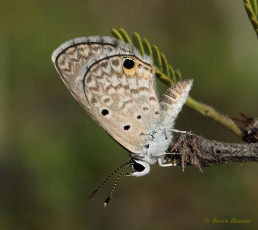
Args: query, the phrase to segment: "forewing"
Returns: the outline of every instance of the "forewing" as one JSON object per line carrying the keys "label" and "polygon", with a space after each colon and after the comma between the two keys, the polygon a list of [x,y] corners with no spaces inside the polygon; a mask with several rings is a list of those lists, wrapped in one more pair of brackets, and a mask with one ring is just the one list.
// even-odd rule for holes
{"label": "forewing", "polygon": [[130,151],[136,153],[142,153],[143,146],[146,145],[148,134],[153,127],[157,125],[160,115],[159,106],[153,83],[153,77],[154,71],[150,59],[146,57],[142,58],[133,47],[110,37],[90,37],[86,38],[80,38],[69,41],[60,46],[52,55],[52,59],[61,78],[69,90],[75,98],[98,124],[102,126],[113,138]]}

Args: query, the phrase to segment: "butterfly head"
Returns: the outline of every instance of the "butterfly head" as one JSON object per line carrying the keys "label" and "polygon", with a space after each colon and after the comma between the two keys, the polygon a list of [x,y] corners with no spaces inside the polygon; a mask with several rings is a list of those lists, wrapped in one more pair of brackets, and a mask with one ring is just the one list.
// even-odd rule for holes
{"label": "butterfly head", "polygon": [[133,158],[131,159],[131,163],[132,169],[135,171],[133,172],[127,175],[132,176],[138,177],[143,176],[149,173],[150,169],[150,164],[146,161]]}

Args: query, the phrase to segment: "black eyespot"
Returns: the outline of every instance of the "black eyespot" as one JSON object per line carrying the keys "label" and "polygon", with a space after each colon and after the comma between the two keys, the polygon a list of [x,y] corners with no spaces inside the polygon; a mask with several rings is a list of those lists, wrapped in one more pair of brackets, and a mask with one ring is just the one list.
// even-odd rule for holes
{"label": "black eyespot", "polygon": [[127,57],[123,58],[123,66],[127,69],[132,69],[134,67],[135,63],[133,58],[132,58]]}
{"label": "black eyespot", "polygon": [[149,148],[149,144],[145,145],[144,147],[148,149]]}
{"label": "black eyespot", "polygon": [[109,111],[107,109],[103,109],[101,112],[103,116],[105,116],[109,114]]}
{"label": "black eyespot", "polygon": [[160,113],[157,111],[156,110],[155,115],[158,115]]}
{"label": "black eyespot", "polygon": [[133,160],[132,159],[133,164],[132,165],[134,170],[138,172],[142,172],[145,168],[144,166],[140,164]]}
{"label": "black eyespot", "polygon": [[139,115],[138,114],[137,119],[141,119],[141,115]]}
{"label": "black eyespot", "polygon": [[125,125],[124,128],[124,130],[129,130],[130,129],[130,125]]}

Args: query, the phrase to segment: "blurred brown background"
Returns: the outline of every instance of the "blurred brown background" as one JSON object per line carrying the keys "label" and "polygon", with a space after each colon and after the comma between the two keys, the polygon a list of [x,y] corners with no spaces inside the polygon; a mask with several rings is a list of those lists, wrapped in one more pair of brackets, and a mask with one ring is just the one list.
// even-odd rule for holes
{"label": "blurred brown background", "polygon": [[[180,167],[170,168],[152,167],[150,174],[141,178],[122,177],[111,203],[105,210],[101,205],[113,185],[112,181],[91,201],[87,197],[113,169],[128,160],[127,153],[93,122],[69,93],[59,78],[51,62],[50,57],[53,50],[65,41],[79,36],[110,35],[111,28],[123,27],[130,33],[137,31],[142,37],[147,37],[152,44],[157,44],[161,51],[165,53],[172,66],[179,69],[185,78],[194,78],[195,82],[191,94],[193,98],[211,105],[229,116],[237,117],[240,111],[250,116],[258,117],[258,96],[257,39],[241,1],[228,0],[188,1],[172,0],[115,1],[93,0],[76,1],[68,0],[23,1],[1,0],[0,5],[0,171],[0,229],[26,230],[31,229],[48,230],[89,229],[135,229],[215,229],[219,228],[246,229],[258,229],[258,184],[257,179],[258,167],[257,163],[235,164],[226,164],[203,169],[204,174],[188,166],[183,174]],[[185,106],[176,123],[176,129],[193,131],[208,138],[229,142],[242,142],[226,129],[203,117],[195,111]],[[231,224],[227,225],[205,224],[204,218],[232,219],[230,218],[251,219],[251,225]],[[164,90],[166,86],[159,84],[160,90]]]}

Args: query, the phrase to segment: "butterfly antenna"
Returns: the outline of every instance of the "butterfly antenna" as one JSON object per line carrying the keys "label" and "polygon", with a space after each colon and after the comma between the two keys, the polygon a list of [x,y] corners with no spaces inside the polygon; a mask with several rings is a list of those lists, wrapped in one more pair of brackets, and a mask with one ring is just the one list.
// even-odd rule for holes
{"label": "butterfly antenna", "polygon": [[123,168],[123,172],[124,170],[127,166],[128,164],[129,166],[130,162],[127,162],[125,163],[114,170],[103,182],[98,188],[89,195],[89,198],[93,198],[103,187],[109,180],[114,174],[122,168]]}
{"label": "butterfly antenna", "polygon": [[122,169],[117,178],[109,195],[105,200],[104,203],[104,207],[106,207],[111,200],[113,192],[114,192],[117,186],[119,180],[123,174],[125,170],[128,166],[132,164],[131,162],[131,161],[124,164],[120,167],[118,168],[122,168]]}

